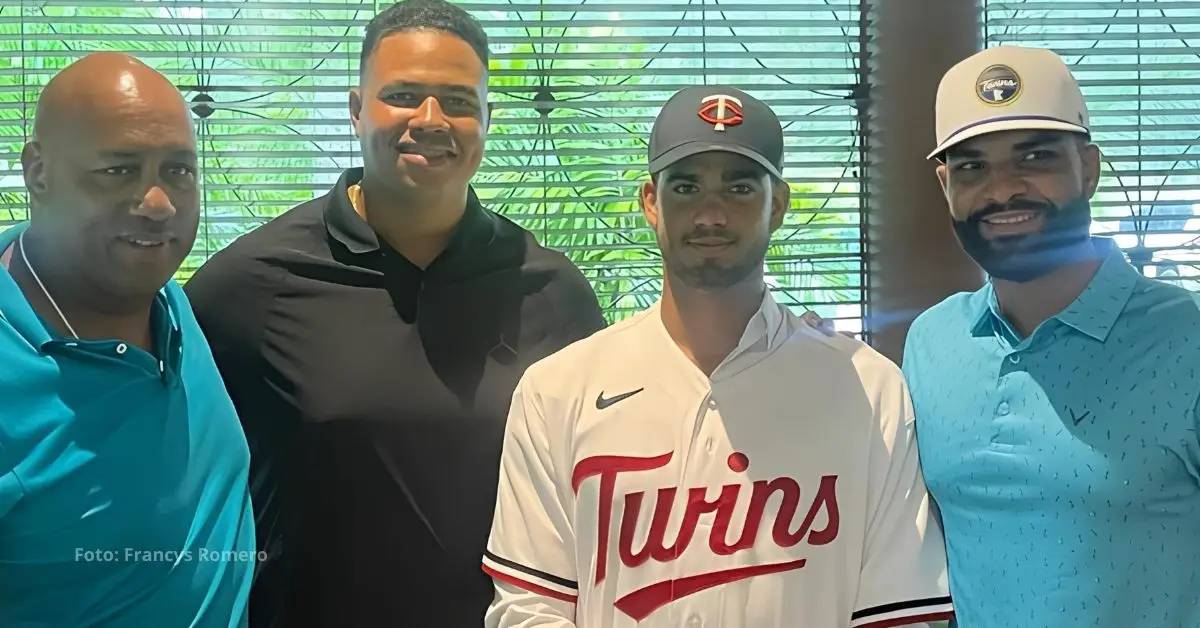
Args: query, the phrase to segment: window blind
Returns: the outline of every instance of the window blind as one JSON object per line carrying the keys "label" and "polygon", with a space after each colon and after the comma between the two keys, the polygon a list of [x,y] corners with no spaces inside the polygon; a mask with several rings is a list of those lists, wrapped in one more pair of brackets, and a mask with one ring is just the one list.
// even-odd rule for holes
{"label": "window blind", "polygon": [[[611,321],[650,305],[661,290],[660,258],[637,203],[637,188],[645,178],[645,142],[660,105],[677,89],[699,83],[734,85],[770,103],[783,121],[789,147],[786,174],[793,191],[793,209],[772,242],[766,270],[779,298],[799,310],[814,309],[848,331],[860,331],[864,303],[857,100],[861,25],[857,0],[672,0],[458,2],[480,19],[492,40],[491,95],[495,108],[485,159],[474,184],[490,207],[528,228],[546,245],[564,252],[589,276]],[[289,208],[326,191],[344,168],[359,164],[358,148],[348,123],[346,91],[357,82],[358,54],[364,23],[387,3],[283,0],[8,0],[0,13],[0,229],[27,216],[18,153],[29,132],[38,89],[55,71],[89,50],[129,51],[166,74],[193,101],[202,156],[203,222],[195,250],[178,277],[184,281],[205,259],[238,236]]]}
{"label": "window blind", "polygon": [[1200,2],[1192,0],[1150,0],[1083,2],[1063,0],[1028,0],[985,3],[985,38],[988,46],[1007,44],[1051,48],[1063,56],[1079,80],[1089,106],[1094,138],[1105,156],[1101,187],[1093,202],[1094,232],[1112,237],[1144,274],[1200,291],[1200,93]]}

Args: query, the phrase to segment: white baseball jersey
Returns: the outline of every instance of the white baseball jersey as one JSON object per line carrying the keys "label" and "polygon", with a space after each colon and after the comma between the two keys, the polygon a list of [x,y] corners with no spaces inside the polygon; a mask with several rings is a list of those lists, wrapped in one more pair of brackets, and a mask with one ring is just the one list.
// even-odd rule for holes
{"label": "white baseball jersey", "polygon": [[489,628],[829,628],[903,626],[952,617],[941,529],[932,515],[915,447],[911,403],[898,367],[860,341],[815,332],[767,295],[733,353],[708,378],[684,356],[662,325],[659,304],[565,349],[528,368],[515,393],[506,430],[496,510],[483,568],[495,581],[497,594],[484,623]]}

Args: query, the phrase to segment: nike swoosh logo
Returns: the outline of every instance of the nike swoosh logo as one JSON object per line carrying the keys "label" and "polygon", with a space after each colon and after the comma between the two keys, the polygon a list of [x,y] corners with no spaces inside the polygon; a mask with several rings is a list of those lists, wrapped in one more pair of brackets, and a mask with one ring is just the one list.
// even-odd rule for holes
{"label": "nike swoosh logo", "polygon": [[805,566],[806,560],[801,559],[789,562],[736,568],[665,581],[650,585],[634,591],[617,600],[614,605],[619,610],[636,621],[640,622],[665,605],[701,591],[722,585],[759,576],[801,569]]}
{"label": "nike swoosh logo", "polygon": [[601,410],[605,409],[617,403],[644,391],[644,387],[639,389],[614,396],[606,399],[602,390],[598,396],[595,403],[596,409]]}

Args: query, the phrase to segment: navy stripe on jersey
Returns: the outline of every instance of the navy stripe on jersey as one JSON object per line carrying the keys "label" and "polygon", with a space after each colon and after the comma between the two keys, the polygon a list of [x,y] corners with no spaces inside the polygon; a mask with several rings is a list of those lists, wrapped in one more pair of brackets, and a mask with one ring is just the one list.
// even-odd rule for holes
{"label": "navy stripe on jersey", "polygon": [[946,620],[953,619],[954,615],[951,597],[945,596],[890,603],[856,611],[851,614],[851,628],[884,628],[909,625],[913,623]]}
{"label": "navy stripe on jersey", "polygon": [[500,557],[489,551],[484,552],[485,562],[489,561],[497,565],[511,569],[538,580],[553,584],[566,589],[578,590],[578,582],[559,577],[552,574],[531,568],[510,560]]}
{"label": "navy stripe on jersey", "polygon": [[952,600],[950,596],[945,596],[901,602],[891,603],[857,611],[852,614],[852,619],[856,619],[867,618],[876,615],[898,611],[937,605],[951,604]]}
{"label": "navy stripe on jersey", "polygon": [[503,582],[529,592],[575,605],[578,597],[577,583],[497,556],[490,552],[485,552],[482,562],[482,570],[498,582]]}

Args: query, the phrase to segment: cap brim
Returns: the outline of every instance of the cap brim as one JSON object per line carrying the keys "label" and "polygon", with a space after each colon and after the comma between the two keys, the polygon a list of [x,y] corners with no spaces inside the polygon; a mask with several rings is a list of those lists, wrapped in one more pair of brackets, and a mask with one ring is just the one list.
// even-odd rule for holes
{"label": "cap brim", "polygon": [[968,126],[952,134],[940,143],[937,148],[928,155],[926,159],[932,159],[939,156],[951,147],[964,141],[990,133],[1015,130],[1042,130],[1072,132],[1086,134],[1090,133],[1085,127],[1055,119],[1022,117],[1011,117],[1007,118],[985,121]]}
{"label": "cap brim", "polygon": [[756,162],[777,178],[783,179],[783,175],[775,164],[771,163],[769,159],[752,149],[738,145],[707,142],[689,142],[675,147],[667,151],[649,163],[649,168],[650,173],[656,173],[688,157],[707,152],[726,152],[743,156]]}

